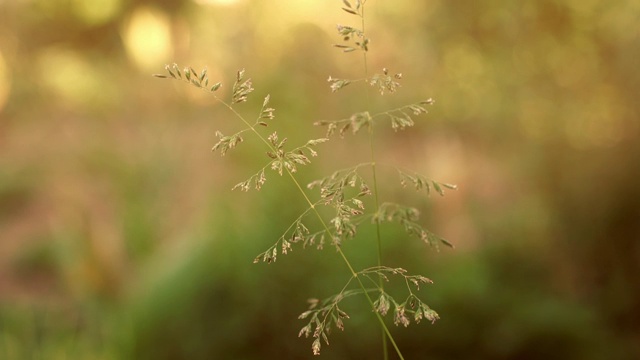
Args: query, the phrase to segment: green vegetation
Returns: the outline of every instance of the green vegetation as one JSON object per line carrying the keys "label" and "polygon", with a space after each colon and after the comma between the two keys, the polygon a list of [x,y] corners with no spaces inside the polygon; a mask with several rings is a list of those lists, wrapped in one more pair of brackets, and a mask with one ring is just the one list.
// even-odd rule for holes
{"label": "green vegetation", "polygon": [[[330,307],[347,281],[346,295],[361,288],[327,236],[322,250],[317,249],[323,225],[290,179],[283,161],[282,177],[268,165],[260,192],[254,191],[263,167],[313,138],[331,140],[300,149],[311,164],[296,164],[295,177],[314,205],[324,188],[356,170],[356,188],[346,187],[347,206],[364,213],[346,217],[357,226],[355,237],[343,240],[340,249],[368,290],[378,314],[386,307],[381,288],[400,305],[409,297],[403,275],[422,274],[435,282],[410,290],[441,317],[432,325],[394,326],[394,302],[383,319],[404,358],[633,359],[640,357],[637,341],[640,301],[638,247],[640,196],[637,191],[639,112],[635,99],[640,87],[636,25],[638,6],[633,2],[577,1],[487,2],[471,4],[367,0],[365,42],[359,16],[339,9],[343,2],[237,1],[225,6],[221,0],[157,2],[106,0],[93,2],[36,0],[0,3],[0,359],[114,359],[311,358],[313,338],[296,337],[315,315],[299,321],[296,317],[308,309],[308,298],[320,298],[314,310]],[[392,343],[382,350],[380,323],[365,296],[358,294],[336,304],[350,319],[342,319],[345,331],[332,331],[321,350],[323,358],[397,358]],[[160,81],[149,76],[173,61],[206,70],[210,88],[221,80],[222,86],[214,93],[238,111],[238,117],[209,93],[177,82]],[[256,87],[243,103],[232,103],[234,74],[241,68]],[[335,203],[316,207],[330,231],[335,231]],[[241,133],[242,143],[231,137],[261,116],[257,128],[273,151],[249,130]],[[436,252],[418,238],[434,244],[449,239],[457,249]],[[371,191],[360,210],[356,200],[362,180]],[[370,216],[379,212],[393,215],[377,229]],[[278,248],[277,263],[263,264],[264,254]],[[420,211],[417,221],[390,201]],[[217,143],[216,154],[229,147],[224,158],[207,152]],[[378,195],[376,205],[372,167],[374,162]],[[392,275],[380,288],[379,274]],[[448,183],[461,185],[457,191],[447,191]],[[285,240],[293,252],[281,254]],[[276,130],[277,142],[267,139]]]}

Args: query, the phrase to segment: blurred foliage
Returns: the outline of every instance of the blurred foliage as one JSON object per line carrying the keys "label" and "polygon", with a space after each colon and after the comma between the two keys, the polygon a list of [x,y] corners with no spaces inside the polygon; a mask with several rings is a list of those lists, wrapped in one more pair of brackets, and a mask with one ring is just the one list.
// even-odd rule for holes
{"label": "blurred foliage", "polygon": [[[339,10],[340,1],[278,1],[27,0],[0,2],[0,359],[117,359],[310,358],[310,342],[295,337],[303,323],[295,319],[310,297],[326,297],[344,282],[346,273],[331,251],[296,250],[273,265],[251,265],[252,258],[274,242],[300,211],[302,203],[273,175],[260,194],[228,191],[262,164],[249,142],[223,159],[209,154],[217,129],[234,128],[230,116],[202,92],[151,78],[168,62],[208,68],[210,78],[230,84],[237,68],[246,68],[256,87],[255,98],[239,110],[253,115],[268,92],[275,110],[277,131],[304,139],[321,136],[324,130],[312,127],[313,121],[340,119],[362,109],[365,99],[356,85],[331,95],[326,78],[358,76],[362,71],[361,59],[330,48],[338,39],[334,25],[352,20]],[[421,291],[426,300],[443,318],[435,324],[393,329],[407,358],[460,359],[635,359],[640,357],[640,235],[639,145],[640,39],[637,23],[640,3],[593,0],[479,1],[369,1],[370,70],[389,69],[404,75],[399,94],[375,99],[374,112],[433,97],[437,102],[415,128],[400,132],[377,130],[379,157],[460,187],[443,198],[415,196],[412,190],[389,190],[383,196],[397,196],[422,210],[429,229],[456,243],[457,249],[434,253],[413,239],[404,240],[393,227],[385,229],[386,262],[432,278],[435,284]],[[322,353],[325,358],[379,358],[379,333],[366,311],[358,311]],[[334,170],[335,165],[361,162],[343,141],[337,140],[320,149],[319,167],[300,174],[308,181]],[[373,261],[364,236],[344,249],[363,266]],[[398,180],[392,172],[382,179],[394,187]],[[355,136],[355,150],[367,145]]]}

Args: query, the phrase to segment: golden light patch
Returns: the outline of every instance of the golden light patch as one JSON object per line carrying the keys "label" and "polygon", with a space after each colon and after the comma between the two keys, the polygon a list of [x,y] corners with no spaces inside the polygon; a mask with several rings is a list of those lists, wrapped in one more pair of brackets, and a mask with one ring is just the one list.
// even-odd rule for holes
{"label": "golden light patch", "polygon": [[49,89],[63,100],[72,104],[88,103],[99,87],[101,83],[98,71],[94,68],[89,60],[82,56],[82,53],[62,47],[55,46],[44,49],[38,56],[38,67],[42,81]]}
{"label": "golden light patch", "polygon": [[4,59],[2,52],[0,52],[0,111],[2,110],[7,101],[11,86],[10,78],[9,74],[9,70]]}
{"label": "golden light patch", "polygon": [[134,11],[129,20],[122,30],[122,35],[127,53],[132,62],[141,68],[147,71],[152,71],[157,69],[170,60],[173,52],[169,18],[159,10],[147,7],[141,7]]}
{"label": "golden light patch", "polygon": [[122,11],[122,0],[94,0],[90,1],[80,0],[74,0],[71,5],[72,6],[72,10],[77,17],[87,24],[96,25],[104,24],[117,16]]}
{"label": "golden light patch", "polygon": [[194,3],[195,2],[202,5],[215,5],[230,6],[235,5],[241,2],[243,0],[194,0]]}

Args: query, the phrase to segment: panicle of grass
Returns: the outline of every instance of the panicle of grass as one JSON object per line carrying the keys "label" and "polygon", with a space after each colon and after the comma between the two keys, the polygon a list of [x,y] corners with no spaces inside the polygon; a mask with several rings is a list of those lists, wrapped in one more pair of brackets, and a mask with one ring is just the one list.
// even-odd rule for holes
{"label": "panicle of grass", "polygon": [[[383,68],[381,73],[377,73],[369,77],[357,79],[347,79],[330,76],[327,80],[330,84],[331,91],[335,92],[355,82],[364,82],[373,87],[382,95],[395,93],[401,85],[399,82],[403,76],[400,72],[393,75],[390,75],[387,68]],[[334,45],[334,47],[341,48],[345,52],[350,52],[355,50],[354,48],[344,45]]]}
{"label": "panicle of grass", "polygon": [[226,154],[228,150],[237,147],[235,146],[244,140],[241,135],[241,132],[228,136],[223,135],[220,131],[216,131],[215,134],[220,140],[212,147],[212,151],[220,150],[222,157]]}
{"label": "panicle of grass", "polygon": [[[341,303],[356,295],[375,293],[379,294],[372,305],[372,310],[381,316],[386,316],[393,306],[394,321],[395,325],[409,326],[412,318],[416,324],[425,318],[433,323],[439,318],[438,314],[434,311],[415,294],[411,287],[410,283],[416,286],[417,291],[420,284],[432,284],[432,280],[420,275],[408,275],[406,270],[402,268],[394,268],[379,266],[362,270],[350,277],[340,292],[321,300],[313,298],[308,300],[309,305],[307,310],[300,314],[298,318],[302,320],[308,320],[307,324],[300,329],[298,336],[313,337],[312,349],[315,355],[319,354],[322,340],[329,346],[328,338],[333,328],[344,330],[344,321],[349,319],[349,315],[340,308]],[[389,276],[399,276],[405,279],[407,294],[404,301],[399,302],[375,281],[375,276],[380,276],[389,282]],[[365,277],[374,285],[370,288],[350,288],[350,284],[359,276]]]}
{"label": "panicle of grass", "polygon": [[387,119],[391,122],[391,126],[394,131],[403,130],[408,127],[412,127],[415,123],[412,117],[428,113],[426,106],[434,103],[433,99],[428,99],[371,115],[368,111],[354,113],[350,117],[337,120],[320,120],[313,123],[317,126],[327,126],[326,136],[329,137],[337,132],[341,138],[350,130],[354,134],[358,133],[360,130],[370,128],[377,119]]}
{"label": "panicle of grass", "polygon": [[409,182],[417,191],[424,189],[429,196],[432,188],[441,196],[445,195],[444,189],[457,190],[457,185],[439,182],[425,177],[419,174],[415,173],[410,174],[399,169],[398,170],[401,179],[400,182],[403,187],[406,187]]}
{"label": "panicle of grass", "polygon": [[222,85],[221,81],[209,86],[209,80],[206,68],[198,72],[191,67],[186,67],[181,71],[179,66],[175,63],[169,65],[165,65],[166,74],[154,74],[153,76],[160,78],[168,78],[177,80],[181,80],[191,85],[212,93],[217,91]]}
{"label": "panicle of grass", "polygon": [[402,73],[397,73],[393,75],[389,75],[388,69],[383,67],[382,74],[375,73],[368,81],[369,85],[375,88],[379,91],[380,95],[384,95],[386,93],[395,93],[401,85],[397,80],[402,79]]}
{"label": "panicle of grass", "polygon": [[418,238],[427,244],[439,250],[439,244],[443,244],[454,249],[455,246],[450,242],[445,239],[438,236],[425,228],[417,222],[420,214],[418,209],[402,205],[389,202],[381,204],[377,213],[372,216],[372,223],[392,222],[396,222],[402,225],[407,234]]}
{"label": "panicle of grass", "polygon": [[[426,106],[433,104],[432,98],[374,114],[367,110],[359,111],[344,119],[318,121],[314,125],[327,126],[326,137],[308,140],[302,145],[290,149],[287,137],[281,137],[276,130],[265,135],[264,130],[274,118],[275,109],[270,106],[271,95],[266,96],[254,122],[250,122],[236,111],[233,105],[246,102],[254,90],[251,78],[247,78],[244,69],[236,72],[230,100],[226,101],[219,98],[216,93],[222,86],[221,82],[210,83],[206,68],[198,72],[191,67],[180,68],[176,63],[165,67],[166,74],[155,74],[156,77],[178,80],[211,93],[216,100],[228,108],[241,122],[242,128],[230,136],[218,131],[214,132],[218,140],[211,149],[224,155],[244,141],[247,133],[253,133],[266,147],[267,163],[253,175],[232,187],[244,191],[252,189],[260,190],[267,180],[266,172],[270,169],[281,175],[288,175],[309,206],[284,232],[277,241],[255,257],[254,262],[275,263],[278,255],[291,253],[294,244],[322,249],[329,240],[352,273],[340,292],[323,300],[310,299],[308,309],[298,317],[308,321],[297,336],[313,337],[311,348],[314,355],[319,355],[323,344],[329,345],[329,336],[332,329],[344,330],[349,315],[340,307],[342,302],[354,296],[364,295],[376,316],[384,335],[383,348],[384,358],[388,359],[386,339],[390,341],[400,359],[404,358],[382,317],[392,312],[394,325],[408,326],[412,321],[417,323],[424,319],[434,323],[440,316],[413,293],[420,290],[420,285],[431,284],[431,280],[421,275],[408,275],[406,269],[383,266],[380,261],[380,223],[391,222],[400,224],[409,236],[413,236],[436,248],[441,244],[454,246],[420,225],[418,209],[390,202],[378,203],[376,172],[372,143],[371,161],[340,170],[308,184],[307,190],[318,190],[318,200],[312,201],[296,178],[298,167],[311,164],[311,158],[317,156],[316,146],[327,141],[330,136],[337,133],[342,137],[349,131],[355,134],[367,128],[371,141],[374,122],[380,119],[389,120],[393,130],[401,130],[414,125],[414,117],[428,112]],[[378,265],[356,271],[341,248],[345,240],[357,236],[359,226],[368,220],[376,226],[378,233]],[[337,25],[337,30],[344,43],[333,45],[347,53],[358,51],[363,53],[366,68],[366,54],[369,50],[370,41],[364,30],[365,6],[366,0],[342,0],[344,12],[360,18],[362,26]],[[376,89],[380,95],[395,93],[401,86],[402,73],[391,74],[386,67],[381,72],[359,79],[327,78],[333,93],[355,82],[363,82]],[[403,186],[411,185],[417,190],[425,190],[428,196],[433,188],[439,195],[444,195],[444,189],[456,189],[455,185],[435,181],[418,174],[397,169]],[[407,295],[400,303],[384,287],[384,283],[395,277],[404,279]],[[373,169],[373,191],[360,171],[364,166]],[[374,194],[375,206],[368,213],[363,198]],[[321,205],[333,210],[333,215],[324,217],[317,209]],[[314,215],[321,228],[309,227],[308,215]],[[372,284],[366,288],[364,280]]]}
{"label": "panicle of grass", "polygon": [[244,78],[245,74],[245,70],[243,69],[236,72],[236,80],[233,86],[232,91],[232,103],[238,103],[247,101],[248,95],[254,90],[252,86],[252,82],[250,78],[246,79]]}
{"label": "panicle of grass", "polygon": [[338,44],[334,44],[333,46],[340,49],[344,52],[352,52],[358,50],[366,52],[370,49],[368,47],[370,40],[364,36],[364,32],[360,29],[349,26],[338,24],[336,28],[339,34],[343,37],[343,41],[352,45]]}

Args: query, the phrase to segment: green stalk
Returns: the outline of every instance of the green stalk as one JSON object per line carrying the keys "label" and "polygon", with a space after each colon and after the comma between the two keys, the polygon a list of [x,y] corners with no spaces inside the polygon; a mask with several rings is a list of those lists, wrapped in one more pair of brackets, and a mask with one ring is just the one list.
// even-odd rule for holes
{"label": "green stalk", "polygon": [[[374,144],[374,139],[373,124],[370,124],[368,132],[372,175],[373,181],[373,186],[375,213],[379,212],[379,195],[377,179]],[[377,259],[377,265],[382,266],[382,245],[380,223],[376,221]],[[382,328],[382,340],[383,356],[384,360],[389,360],[388,351],[387,336],[390,336],[386,328]],[[366,34],[365,29],[365,2],[363,2],[360,15],[361,19],[361,29],[363,34]],[[363,58],[364,74],[365,82],[368,77],[368,70],[367,51],[363,51]],[[366,107],[369,108],[370,101],[369,88],[365,86],[366,100]],[[381,275],[378,276],[380,290],[384,292],[384,281]],[[396,346],[396,350],[401,357],[399,351]],[[366,39],[366,35],[362,36]]]}

